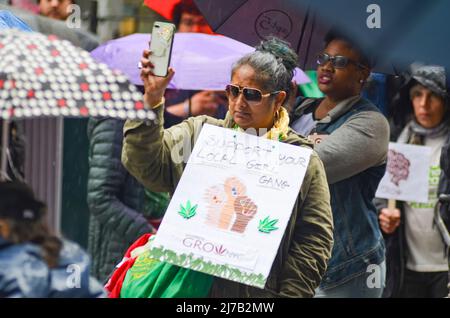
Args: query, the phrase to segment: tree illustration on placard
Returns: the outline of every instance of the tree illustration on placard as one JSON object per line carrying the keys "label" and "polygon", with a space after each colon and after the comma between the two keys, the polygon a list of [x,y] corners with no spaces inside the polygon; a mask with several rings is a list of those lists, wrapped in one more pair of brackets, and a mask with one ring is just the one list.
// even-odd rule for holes
{"label": "tree illustration on placard", "polygon": [[387,170],[390,176],[390,181],[398,187],[401,180],[407,180],[409,176],[410,162],[405,156],[405,155],[400,152],[390,149],[388,155]]}

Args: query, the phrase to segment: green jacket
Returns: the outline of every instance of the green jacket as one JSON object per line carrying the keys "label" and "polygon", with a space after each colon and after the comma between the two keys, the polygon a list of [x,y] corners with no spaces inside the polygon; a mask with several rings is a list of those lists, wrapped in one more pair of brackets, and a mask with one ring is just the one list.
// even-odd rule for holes
{"label": "green jacket", "polygon": [[[307,171],[290,220],[264,289],[259,289],[223,279],[216,278],[211,291],[211,297],[312,297],[327,267],[327,262],[330,257],[333,243],[333,222],[330,204],[330,196],[325,172],[321,160],[313,151]],[[180,179],[187,161],[178,159],[176,154],[180,154],[181,149],[180,145],[193,145],[196,138],[201,131],[202,125],[206,123],[222,127],[233,127],[234,123],[229,113],[223,121],[206,116],[192,117],[177,125],[164,130],[163,125],[163,106],[155,109],[157,117],[157,125],[140,121],[127,121],[124,127],[124,144],[122,154],[122,161],[125,167],[144,185],[157,191],[167,191],[173,193]],[[286,143],[307,147],[313,147],[310,143],[290,129]],[[184,153],[185,157],[189,157],[189,153]]]}

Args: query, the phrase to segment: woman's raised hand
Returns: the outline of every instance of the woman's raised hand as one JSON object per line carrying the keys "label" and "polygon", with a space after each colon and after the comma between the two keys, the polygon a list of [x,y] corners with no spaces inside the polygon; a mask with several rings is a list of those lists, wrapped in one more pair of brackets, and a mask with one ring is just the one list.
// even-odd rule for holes
{"label": "woman's raised hand", "polygon": [[144,50],[143,56],[141,59],[141,78],[144,84],[145,93],[144,96],[144,101],[151,107],[158,105],[162,100],[166,89],[168,85],[172,79],[175,73],[172,67],[168,69],[168,75],[164,77],[155,76],[153,72],[154,65],[150,62],[149,57],[151,55],[151,51],[147,50]]}

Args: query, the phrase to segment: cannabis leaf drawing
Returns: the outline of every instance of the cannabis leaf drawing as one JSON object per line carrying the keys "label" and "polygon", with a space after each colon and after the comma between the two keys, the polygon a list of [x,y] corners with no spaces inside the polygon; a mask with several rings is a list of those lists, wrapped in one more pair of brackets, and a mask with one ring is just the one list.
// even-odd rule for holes
{"label": "cannabis leaf drawing", "polygon": [[228,250],[222,246],[224,245],[220,245],[220,247],[218,246],[216,246],[214,251],[215,251],[216,254],[220,255],[224,255],[224,253]]}
{"label": "cannabis leaf drawing", "polygon": [[189,219],[195,216],[196,214],[196,210],[198,206],[199,205],[192,206],[190,200],[188,200],[185,207],[181,204],[180,205],[180,211],[178,212],[183,218],[188,219]]}
{"label": "cannabis leaf drawing", "polygon": [[276,219],[270,220],[268,215],[264,220],[260,220],[259,223],[258,230],[261,232],[266,233],[270,233],[273,231],[279,229],[276,227],[275,226],[278,221],[278,219]]}

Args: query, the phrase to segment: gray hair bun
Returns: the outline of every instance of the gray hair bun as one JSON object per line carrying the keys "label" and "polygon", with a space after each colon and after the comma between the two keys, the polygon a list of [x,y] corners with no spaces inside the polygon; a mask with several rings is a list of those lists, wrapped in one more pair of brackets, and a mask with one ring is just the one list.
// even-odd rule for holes
{"label": "gray hair bun", "polygon": [[256,48],[257,51],[266,52],[270,53],[275,56],[278,61],[283,64],[288,72],[292,72],[297,66],[298,55],[291,48],[289,43],[278,38],[274,37],[269,37],[258,46]]}

